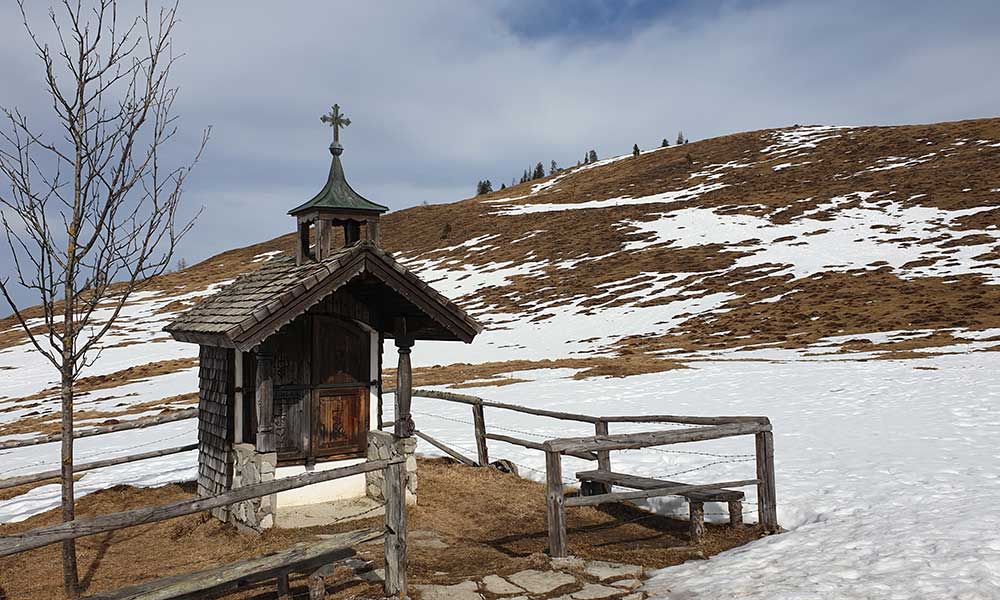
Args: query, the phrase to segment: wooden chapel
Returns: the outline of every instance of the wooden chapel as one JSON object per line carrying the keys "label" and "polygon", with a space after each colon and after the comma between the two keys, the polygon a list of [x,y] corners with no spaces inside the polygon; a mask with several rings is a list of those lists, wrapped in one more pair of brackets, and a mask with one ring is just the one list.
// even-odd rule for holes
{"label": "wooden chapel", "polygon": [[[336,106],[322,119],[333,127],[332,162],[326,184],[315,197],[288,212],[297,219],[296,255],[275,257],[185,312],[165,328],[176,340],[199,344],[198,490],[208,496],[244,485],[367,460],[376,446],[390,444],[411,453],[415,445],[410,407],[410,352],[416,340],[472,341],[482,327],[466,313],[392,258],[379,244],[379,217],[389,209],[364,198],[345,181],[338,130],[350,124]],[[280,524],[284,508],[372,495],[372,484],[360,475],[230,507],[216,516],[257,530]],[[398,351],[394,432],[381,432],[383,341],[392,338]]]}

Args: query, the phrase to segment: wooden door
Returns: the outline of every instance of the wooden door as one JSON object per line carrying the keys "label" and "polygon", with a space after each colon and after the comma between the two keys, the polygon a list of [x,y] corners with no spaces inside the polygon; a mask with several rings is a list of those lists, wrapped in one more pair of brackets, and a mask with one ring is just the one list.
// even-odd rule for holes
{"label": "wooden door", "polygon": [[365,456],[369,423],[369,381],[371,373],[370,334],[355,323],[335,317],[315,316],[313,324],[312,385],[310,455],[317,458]]}
{"label": "wooden door", "polygon": [[367,387],[358,386],[313,390],[311,455],[318,458],[365,456],[367,443],[369,392]]}

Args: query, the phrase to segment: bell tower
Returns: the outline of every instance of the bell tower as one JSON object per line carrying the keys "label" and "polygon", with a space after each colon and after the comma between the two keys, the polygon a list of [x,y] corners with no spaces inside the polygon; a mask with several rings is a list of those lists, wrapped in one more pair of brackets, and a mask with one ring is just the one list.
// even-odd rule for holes
{"label": "bell tower", "polygon": [[350,246],[362,240],[369,240],[377,245],[379,241],[379,219],[381,214],[388,211],[387,207],[371,202],[360,195],[347,183],[340,157],[345,152],[339,140],[339,128],[349,126],[351,121],[340,113],[340,105],[334,104],[331,112],[321,117],[321,121],[333,127],[334,138],[329,148],[333,158],[327,182],[320,192],[309,201],[293,209],[288,214],[297,218],[296,258],[299,265],[312,261],[322,261],[340,249],[334,247],[336,228],[341,228],[344,247]]}

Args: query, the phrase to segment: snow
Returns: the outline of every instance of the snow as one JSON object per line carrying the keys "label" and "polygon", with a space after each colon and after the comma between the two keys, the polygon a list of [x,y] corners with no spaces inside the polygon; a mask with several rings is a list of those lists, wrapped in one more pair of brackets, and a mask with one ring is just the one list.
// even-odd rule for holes
{"label": "snow", "polygon": [[[568,370],[531,374],[532,382],[461,390],[495,400],[595,415],[656,413],[697,414],[761,414],[769,416],[774,426],[779,521],[786,531],[704,561],[694,561],[658,572],[649,586],[655,597],[690,600],[701,598],[993,598],[1000,594],[1000,481],[995,466],[1000,457],[995,441],[1000,433],[1000,381],[994,352],[969,352],[914,361],[827,360],[782,350],[783,361],[749,360],[746,353],[727,353],[715,359],[688,362],[690,368],[628,378],[572,380]],[[752,438],[737,438],[647,450],[612,453],[614,469],[652,477],[673,476],[683,481],[710,482],[754,477]],[[467,407],[418,397],[413,406],[419,428],[475,456],[475,443]],[[534,440],[592,433],[586,423],[574,424],[486,408],[487,427]],[[491,452],[522,465],[522,475],[541,480],[544,460],[540,452],[493,442]],[[653,502],[655,509],[684,516],[686,505],[674,498]],[[567,457],[563,468],[566,481],[588,463]],[[755,521],[755,490],[748,488],[746,521]],[[726,521],[725,507],[706,506],[710,520]],[[650,429],[650,425],[615,426],[612,433]],[[422,441],[418,451],[437,454]]]}
{"label": "snow", "polygon": [[[75,459],[79,463],[192,444],[197,441],[196,419],[190,419],[137,430],[124,431],[78,439],[75,443]],[[117,485],[130,485],[142,487],[153,487],[169,483],[195,480],[197,473],[197,455],[195,450],[171,455],[89,471],[76,483],[76,497],[80,498],[91,492]],[[59,443],[52,443],[0,452],[0,479],[56,469],[59,465]],[[60,500],[60,485],[54,483],[34,488],[25,494],[0,502],[0,523],[17,522],[39,513],[58,507]]]}

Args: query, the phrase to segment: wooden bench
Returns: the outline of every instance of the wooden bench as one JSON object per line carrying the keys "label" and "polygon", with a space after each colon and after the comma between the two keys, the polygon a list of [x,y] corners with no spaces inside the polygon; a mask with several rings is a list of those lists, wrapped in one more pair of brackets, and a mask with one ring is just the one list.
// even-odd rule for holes
{"label": "wooden bench", "polygon": [[305,573],[311,575],[309,583],[310,600],[322,600],[325,596],[325,585],[321,572],[326,565],[351,557],[355,554],[353,546],[383,537],[383,530],[366,529],[339,534],[315,543],[301,543],[281,551],[196,572],[175,575],[84,598],[83,600],[171,600],[204,598],[270,579],[276,579],[279,598],[289,599],[288,578],[291,573]]}
{"label": "wooden bench", "polygon": [[[734,527],[742,527],[742,502],[745,496],[742,491],[719,488],[710,490],[685,492],[678,494],[688,499],[690,515],[690,537],[693,542],[699,542],[704,534],[704,502],[728,502],[730,524]],[[582,482],[581,495],[594,495],[608,492],[611,485],[640,490],[647,490],[684,484],[678,482],[644,477],[602,470],[580,471],[576,475]]]}

